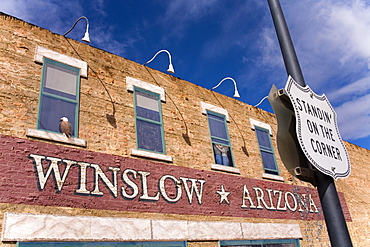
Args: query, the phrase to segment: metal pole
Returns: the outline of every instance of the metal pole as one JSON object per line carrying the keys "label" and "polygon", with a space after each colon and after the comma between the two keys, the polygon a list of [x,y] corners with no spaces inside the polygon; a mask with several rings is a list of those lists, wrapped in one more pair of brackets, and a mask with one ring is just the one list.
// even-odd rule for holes
{"label": "metal pole", "polygon": [[[315,170],[315,179],[318,192],[330,240],[332,247],[351,247],[352,243],[342,209],[338,195],[333,178]],[[294,48],[289,32],[282,10],[280,5],[279,0],[268,0],[268,2],[272,17],[274,23],[280,46],[286,68],[287,74],[292,76],[297,83],[302,86],[306,86],[300,66]]]}

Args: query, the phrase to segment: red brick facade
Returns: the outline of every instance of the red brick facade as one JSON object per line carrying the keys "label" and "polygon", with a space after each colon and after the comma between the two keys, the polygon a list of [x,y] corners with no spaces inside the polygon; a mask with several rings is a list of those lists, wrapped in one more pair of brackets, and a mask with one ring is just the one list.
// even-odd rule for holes
{"label": "red brick facade", "polygon": [[[0,141],[0,158],[2,179],[0,186],[0,202],[21,204],[114,210],[192,215],[225,216],[256,218],[307,220],[323,220],[322,212],[316,189],[305,187],[248,178],[214,172],[210,172],[164,164],[150,161],[112,155],[11,137],[2,135]],[[352,221],[342,194],[342,202],[347,221]],[[228,194],[223,200],[217,191],[222,192],[221,185]],[[57,180],[61,181],[58,187]]]}

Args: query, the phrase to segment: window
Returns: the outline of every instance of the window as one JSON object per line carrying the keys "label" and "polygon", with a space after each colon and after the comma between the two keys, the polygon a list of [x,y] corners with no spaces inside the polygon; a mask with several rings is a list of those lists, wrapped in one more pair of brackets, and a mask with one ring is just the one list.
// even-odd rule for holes
{"label": "window", "polygon": [[186,247],[186,242],[18,242],[18,247],[94,247],[148,247]]}
{"label": "window", "polygon": [[161,102],[159,94],[136,87],[134,87],[135,110],[136,124],[136,132],[137,148],[141,150],[151,151],[159,153],[165,153],[165,149],[163,132],[163,128],[161,108]]}
{"label": "window", "polygon": [[[27,129],[26,134],[29,137],[33,137],[61,142],[79,146],[86,147],[86,141],[82,139],[76,138],[78,135],[78,120],[80,81],[80,77],[87,77],[87,63],[81,60],[45,48],[37,45],[35,52],[34,61],[42,65],[42,72],[37,122],[36,123],[36,129]],[[67,117],[72,126],[72,136],[76,137],[67,140],[60,132],[59,127],[61,117]]]}
{"label": "window", "polygon": [[255,130],[257,138],[264,170],[267,179],[268,178],[282,180],[283,178],[279,176],[279,172],[276,160],[272,143],[270,136],[272,131],[270,125],[253,119],[249,119],[253,130]]}
{"label": "window", "polygon": [[37,128],[37,129],[60,133],[59,127],[60,119],[63,117],[67,117],[72,126],[72,136],[76,137],[78,134],[78,120],[79,98],[80,69],[45,57],[44,56],[43,64],[40,95]]}
{"label": "window", "polygon": [[297,239],[282,239],[280,240],[250,240],[230,241],[220,241],[220,247],[299,247],[300,245],[299,240]]}
{"label": "window", "polygon": [[279,175],[279,172],[277,166],[273,148],[270,137],[269,130],[255,126],[255,129],[258,141],[260,151],[263,165],[264,167],[265,173],[276,175]]}
{"label": "window", "polygon": [[225,115],[214,112],[207,110],[207,114],[211,138],[212,147],[214,155],[215,163],[219,165],[229,166],[233,166],[233,160],[230,141],[226,124],[226,119]]}

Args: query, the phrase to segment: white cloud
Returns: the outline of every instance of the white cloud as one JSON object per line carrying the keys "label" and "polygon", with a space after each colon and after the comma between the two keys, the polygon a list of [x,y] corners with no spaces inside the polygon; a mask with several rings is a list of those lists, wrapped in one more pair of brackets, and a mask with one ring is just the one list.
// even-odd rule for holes
{"label": "white cloud", "polygon": [[53,32],[60,33],[66,31],[71,27],[76,19],[82,15],[83,10],[78,1],[69,0],[65,0],[62,2],[55,0],[51,0],[47,1],[43,0],[2,0],[1,3],[0,10],[5,13],[16,17],[41,27],[48,27],[46,28]]}
{"label": "white cloud", "polygon": [[[335,91],[333,91],[328,94],[327,95],[330,100],[331,103],[334,104],[353,99],[354,98],[358,98],[356,97],[367,95],[365,94],[370,94],[370,77],[366,77],[347,85]],[[370,106],[370,101],[369,104]]]}
{"label": "white cloud", "polygon": [[[307,84],[318,94],[326,93],[336,110],[338,117],[338,124],[344,139],[352,140],[370,136],[370,79],[369,75],[370,55],[370,5],[368,1],[362,0],[347,1],[343,0],[334,0],[302,1],[289,0],[281,2],[282,6],[302,70]],[[269,47],[271,37],[276,40],[276,34],[265,33],[263,52],[265,64],[272,67],[276,66],[276,61],[272,60],[273,49]]]}
{"label": "white cloud", "polygon": [[338,124],[343,138],[348,140],[352,140],[366,137],[370,135],[370,94],[363,96],[351,101],[347,101],[335,109],[337,113],[338,119]]}

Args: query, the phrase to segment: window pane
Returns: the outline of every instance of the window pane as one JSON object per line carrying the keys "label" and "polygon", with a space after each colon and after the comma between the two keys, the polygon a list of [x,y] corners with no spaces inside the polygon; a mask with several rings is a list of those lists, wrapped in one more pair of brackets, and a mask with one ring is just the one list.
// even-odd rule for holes
{"label": "window pane", "polygon": [[224,139],[228,139],[225,122],[224,118],[219,117],[211,114],[208,114],[208,117],[211,135],[212,136]]}
{"label": "window pane", "polygon": [[269,133],[266,131],[256,128],[256,132],[258,140],[259,145],[267,149],[272,150],[270,140]]}
{"label": "window pane", "polygon": [[74,137],[76,132],[75,129],[75,113],[77,104],[65,101],[44,95],[42,96],[38,122],[38,128],[41,129],[57,132],[61,132],[59,131],[60,117],[67,117],[73,128],[73,135]]}
{"label": "window pane", "polygon": [[44,80],[44,87],[50,89],[64,93],[72,95],[76,95],[77,89],[77,80],[78,72],[52,64],[48,63],[45,63]]}
{"label": "window pane", "polygon": [[216,138],[211,138],[212,142],[213,143],[217,143],[229,146],[229,141],[223,140]]}
{"label": "window pane", "polygon": [[155,111],[141,107],[137,106],[139,107],[136,107],[136,114],[139,118],[140,117],[148,119],[155,121],[160,122],[160,115],[158,111]]}
{"label": "window pane", "polygon": [[140,90],[136,88],[135,91],[135,104],[136,120],[137,142],[137,147],[140,149],[162,153],[164,153],[163,135],[162,120],[159,95],[153,93]]}
{"label": "window pane", "polygon": [[152,123],[137,119],[136,123],[137,125],[137,136],[138,148],[141,149],[149,150],[163,153],[162,136],[161,129],[161,125],[159,124]]}
{"label": "window pane", "polygon": [[230,148],[226,146],[218,144],[212,144],[214,152],[216,164],[228,166],[232,166],[232,158],[230,150]]}
{"label": "window pane", "polygon": [[149,110],[159,112],[158,96],[147,93],[140,91],[136,91],[136,106],[143,108],[145,108]]}
{"label": "window pane", "polygon": [[274,154],[270,152],[268,152],[261,150],[261,154],[263,163],[265,168],[273,170],[277,170],[276,167],[275,163]]}
{"label": "window pane", "polygon": [[225,118],[226,117],[222,115],[212,114],[211,112],[207,112],[208,119],[211,137],[213,151],[214,155],[215,163],[221,165],[229,166],[233,166],[233,162],[232,157],[229,137],[227,132],[227,128]]}
{"label": "window pane", "polygon": [[267,129],[263,129],[258,127],[255,127],[257,137],[261,156],[263,165],[266,173],[277,175],[279,175],[279,174],[275,158],[274,152],[271,141],[270,137],[269,132]]}

